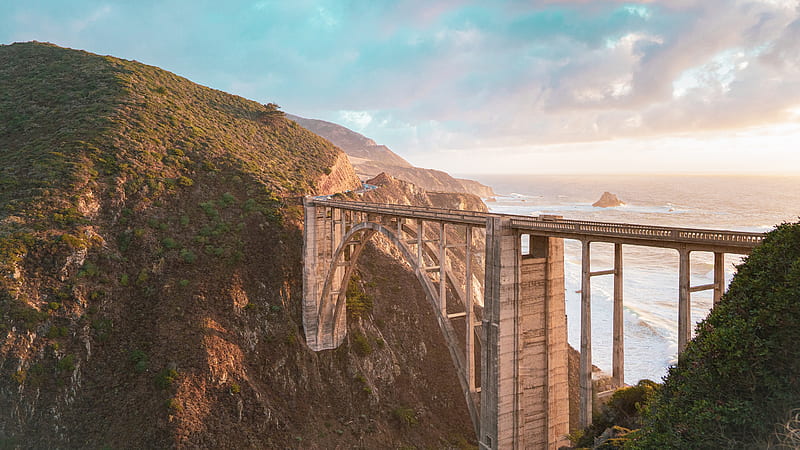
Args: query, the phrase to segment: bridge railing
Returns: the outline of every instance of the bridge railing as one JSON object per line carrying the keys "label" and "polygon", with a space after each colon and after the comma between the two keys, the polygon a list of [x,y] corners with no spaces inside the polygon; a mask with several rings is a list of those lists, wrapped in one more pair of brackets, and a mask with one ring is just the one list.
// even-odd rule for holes
{"label": "bridge railing", "polygon": [[[653,241],[676,242],[702,244],[724,244],[744,248],[752,248],[764,239],[763,233],[674,227],[562,219],[548,216],[530,217],[515,215],[502,215],[511,218],[512,227],[522,230],[551,232],[559,234],[585,235],[603,237],[612,237]],[[314,204],[350,210],[409,218],[416,218],[482,226],[488,217],[497,217],[501,215],[483,212],[435,208],[431,207],[389,204],[313,199]]]}
{"label": "bridge railing", "polygon": [[475,211],[446,209],[420,206],[403,205],[361,202],[356,202],[332,200],[320,200],[314,199],[313,204],[344,209],[354,211],[391,215],[408,218],[417,218],[433,220],[441,220],[451,222],[475,225],[485,225],[486,217],[490,216],[490,213]]}
{"label": "bridge railing", "polygon": [[666,227],[621,223],[612,223],[572,220],[540,218],[528,218],[519,216],[512,218],[512,226],[522,229],[591,235],[614,236],[655,240],[683,242],[710,242],[752,247],[761,242],[764,237],[763,233],[672,227]]}

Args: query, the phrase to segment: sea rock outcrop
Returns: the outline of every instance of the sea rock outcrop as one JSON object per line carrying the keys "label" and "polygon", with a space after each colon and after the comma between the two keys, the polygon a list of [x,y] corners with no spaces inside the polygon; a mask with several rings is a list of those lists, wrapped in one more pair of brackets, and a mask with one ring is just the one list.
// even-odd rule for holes
{"label": "sea rock outcrop", "polygon": [[612,207],[616,207],[625,205],[625,203],[618,198],[615,194],[605,191],[599,200],[592,204],[593,207],[600,207],[605,208]]}

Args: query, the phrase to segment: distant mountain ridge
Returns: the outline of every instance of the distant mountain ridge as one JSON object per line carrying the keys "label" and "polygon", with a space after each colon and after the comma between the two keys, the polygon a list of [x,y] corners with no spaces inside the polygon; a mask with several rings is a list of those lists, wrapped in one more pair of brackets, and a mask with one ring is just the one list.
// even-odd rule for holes
{"label": "distant mountain ridge", "polygon": [[457,179],[445,172],[438,170],[415,167],[384,145],[377,144],[371,139],[345,127],[334,123],[316,119],[309,119],[288,114],[285,116],[316,134],[326,139],[343,150],[348,156],[352,165],[362,180],[367,180],[383,172],[400,179],[409,182],[429,191],[444,192],[471,193],[484,198],[495,195],[491,188],[473,180]]}

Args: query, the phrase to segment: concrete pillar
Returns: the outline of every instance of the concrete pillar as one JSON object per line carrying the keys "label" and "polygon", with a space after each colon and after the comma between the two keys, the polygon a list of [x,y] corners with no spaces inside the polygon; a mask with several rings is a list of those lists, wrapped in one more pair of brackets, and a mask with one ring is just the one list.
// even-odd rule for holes
{"label": "concrete pillar", "polygon": [[582,427],[586,427],[592,423],[593,392],[592,377],[591,316],[591,275],[590,252],[590,241],[582,241],[581,313],[581,338],[579,380],[580,384],[579,420]]}
{"label": "concrete pillar", "polygon": [[[307,345],[314,351],[336,348],[341,344],[346,332],[346,328],[333,323],[336,297],[333,293],[341,289],[341,279],[331,286],[327,296],[323,292],[328,270],[335,270],[343,273],[344,267],[331,268],[334,249],[333,241],[341,242],[342,236],[336,221],[335,210],[323,207],[318,208],[308,199],[304,199],[305,224],[304,228],[303,271],[303,322]],[[345,320],[344,314],[339,320]]]}
{"label": "concrete pillar", "polygon": [[482,347],[480,447],[484,449],[498,449],[545,448],[554,450],[567,443],[564,437],[568,430],[568,401],[566,325],[564,320],[563,257],[563,240],[554,238],[542,238],[546,252],[545,257],[521,259],[519,234],[510,227],[510,219],[502,217],[491,217],[487,219],[485,300],[482,328],[484,340]]}
{"label": "concrete pillar", "polygon": [[416,219],[417,229],[417,256],[418,266],[420,269],[425,266],[423,256],[423,248],[424,232],[424,228],[422,219]]}
{"label": "concrete pillar", "polygon": [[724,292],[725,288],[724,253],[714,252],[714,282],[713,305],[716,306],[719,302]]}
{"label": "concrete pillar", "polygon": [[466,224],[465,239],[465,321],[466,334],[465,338],[466,374],[469,391],[470,395],[476,391],[475,374],[474,333],[473,303],[472,292],[473,281],[472,278],[472,227]]}
{"label": "concrete pillar", "polygon": [[317,341],[318,313],[321,291],[324,280],[318,272],[318,256],[319,250],[317,246],[320,229],[319,222],[317,216],[318,212],[316,207],[305,197],[304,202],[304,214],[305,218],[304,231],[303,264],[303,323],[307,344],[312,350],[321,350],[320,346]]}
{"label": "concrete pillar", "polygon": [[690,293],[690,251],[683,249],[679,249],[679,288],[678,311],[678,351],[679,355],[685,348],[688,342],[691,338],[691,316]]}
{"label": "concrete pillar", "polygon": [[326,297],[323,301],[320,319],[320,332],[324,334],[323,342],[330,340],[326,345],[330,345],[334,348],[338,347],[346,336],[346,304],[342,304],[342,313],[336,316],[337,301],[346,289],[349,279],[345,279],[346,267],[340,264],[334,264],[333,258],[336,251],[344,241],[345,232],[344,219],[344,210],[336,208],[331,208],[330,229],[330,252],[326,257],[326,263],[332,273],[330,277],[330,286]]}
{"label": "concrete pillar", "polygon": [[623,267],[622,244],[616,243],[614,246],[614,279],[613,302],[613,336],[612,375],[613,383],[616,387],[620,387],[624,386],[624,337],[623,296]]}
{"label": "concrete pillar", "polygon": [[446,257],[447,246],[446,239],[446,230],[444,222],[440,222],[439,233],[439,305],[440,313],[443,317],[447,317],[446,278],[447,280]]}

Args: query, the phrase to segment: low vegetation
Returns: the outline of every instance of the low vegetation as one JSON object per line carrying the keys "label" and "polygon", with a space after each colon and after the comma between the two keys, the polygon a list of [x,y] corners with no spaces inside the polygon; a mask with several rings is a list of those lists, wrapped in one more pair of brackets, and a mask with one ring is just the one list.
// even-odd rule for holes
{"label": "low vegetation", "polygon": [[360,318],[362,315],[371,313],[373,306],[373,300],[371,296],[364,291],[360,284],[361,280],[357,274],[353,274],[347,285],[346,294],[346,303],[348,315],[353,318]]}

